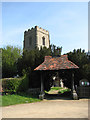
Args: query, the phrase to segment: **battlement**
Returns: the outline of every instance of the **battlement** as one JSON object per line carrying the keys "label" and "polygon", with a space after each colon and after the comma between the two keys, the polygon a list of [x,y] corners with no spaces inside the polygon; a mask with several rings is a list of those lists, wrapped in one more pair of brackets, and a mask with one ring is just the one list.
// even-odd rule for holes
{"label": "battlement", "polygon": [[36,29],[32,27],[32,28],[27,30],[27,31],[24,32],[24,34],[28,34],[27,33],[32,31]]}
{"label": "battlement", "polygon": [[48,32],[49,34],[48,30],[46,30],[38,26],[35,26],[36,29],[41,31]]}
{"label": "battlement", "polygon": [[36,47],[40,49],[42,47],[43,49],[44,46],[48,48],[49,48],[50,41],[49,40],[49,32],[46,30],[40,27],[36,26],[35,27],[31,27],[33,28],[27,30],[27,31],[24,32],[24,48],[28,50],[32,50],[36,48]]}
{"label": "battlement", "polygon": [[28,34],[26,33],[31,32],[35,30],[46,33],[47,34],[49,34],[48,30],[46,30],[38,26],[33,27],[35,28],[31,27],[33,28],[27,30],[27,31],[24,32],[24,34]]}

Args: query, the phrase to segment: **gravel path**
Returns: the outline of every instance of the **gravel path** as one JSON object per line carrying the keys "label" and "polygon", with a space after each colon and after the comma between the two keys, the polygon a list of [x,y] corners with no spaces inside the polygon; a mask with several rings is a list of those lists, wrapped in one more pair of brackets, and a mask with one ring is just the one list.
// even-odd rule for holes
{"label": "gravel path", "polygon": [[88,118],[88,99],[72,100],[67,100],[57,99],[55,100],[44,100],[40,102],[32,103],[22,104],[9,106],[7,107],[3,107],[2,110],[2,117],[5,118]]}

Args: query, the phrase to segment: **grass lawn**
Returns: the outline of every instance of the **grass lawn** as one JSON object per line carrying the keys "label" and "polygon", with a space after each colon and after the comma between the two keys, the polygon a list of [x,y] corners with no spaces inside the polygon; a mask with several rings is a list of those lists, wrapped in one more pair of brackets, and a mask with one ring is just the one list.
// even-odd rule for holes
{"label": "grass lawn", "polygon": [[63,94],[61,93],[72,91],[68,88],[56,87],[51,87],[50,91],[47,92],[46,90],[45,93],[52,94],[56,93],[59,94],[57,93],[61,94],[59,93]]}
{"label": "grass lawn", "polygon": [[[6,106],[18,104],[29,103],[42,101],[38,98],[30,95],[28,95],[24,93],[19,93],[21,94],[16,94],[8,95],[10,94],[6,95],[2,95],[2,97],[0,94],[0,107],[2,102],[2,106]],[[71,90],[67,88],[68,89],[64,89],[60,87],[52,87],[50,91],[48,92],[46,91],[44,92],[49,93],[55,91],[58,93],[63,93]]]}
{"label": "grass lawn", "polygon": [[54,90],[60,90],[64,88],[60,87],[51,87],[51,91]]}
{"label": "grass lawn", "polygon": [[71,90],[67,88],[67,89],[62,90],[58,91],[58,93],[62,93],[71,91]]}
{"label": "grass lawn", "polygon": [[17,95],[19,94],[13,94],[11,95],[2,95],[2,106],[6,106],[18,104],[28,103],[37,102],[41,101],[41,100],[35,97],[30,96],[30,95],[23,94]]}

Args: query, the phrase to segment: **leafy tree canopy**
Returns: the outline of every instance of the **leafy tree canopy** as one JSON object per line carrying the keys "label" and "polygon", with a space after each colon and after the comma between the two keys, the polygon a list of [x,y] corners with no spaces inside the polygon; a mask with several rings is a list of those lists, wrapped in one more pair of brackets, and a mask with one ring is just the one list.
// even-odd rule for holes
{"label": "leafy tree canopy", "polygon": [[21,55],[21,50],[19,48],[11,46],[7,46],[7,47],[2,49],[2,77],[12,77],[16,75],[17,75],[17,65],[16,64],[19,57],[20,59]]}
{"label": "leafy tree canopy", "polygon": [[23,51],[23,53],[22,58],[19,58],[18,61],[17,65],[18,67],[18,71],[19,75],[22,75],[23,68],[28,74],[32,71],[39,65],[44,61],[44,57],[47,56],[51,55],[52,56],[56,56],[61,55],[61,48],[54,46],[56,45],[51,45],[50,48],[43,47],[42,49],[42,46],[40,50],[37,48],[33,50],[28,51],[26,50]]}
{"label": "leafy tree canopy", "polygon": [[[30,83],[31,87],[38,87],[36,86],[41,84],[39,84],[40,82],[40,76],[38,72],[37,73],[33,73],[33,70],[44,61],[44,57],[50,55],[54,57],[55,56],[59,56],[61,55],[62,47],[57,47],[54,45],[50,45],[50,47],[48,48],[45,47],[40,49],[40,50],[37,48],[33,50],[29,51],[25,50],[23,50],[23,55],[21,49],[20,49],[16,47],[8,46],[7,47],[2,49],[2,74],[3,72],[2,76],[3,78],[8,77],[12,77],[18,74],[20,75],[18,76],[22,76],[24,74],[28,74],[30,79]],[[71,52],[67,53],[69,60],[70,60],[75,63],[75,64],[79,66],[79,70],[77,72],[76,70],[75,77],[75,82],[76,82],[83,78],[87,78],[90,82],[90,57],[86,55],[85,51],[80,49],[74,49],[73,52]],[[46,84],[46,87],[47,91],[50,87],[50,84],[48,87]],[[50,76],[49,75],[49,74],[46,75],[49,76],[48,78],[47,76],[48,80]]]}
{"label": "leafy tree canopy", "polygon": [[77,71],[75,77],[76,81],[81,79],[84,78],[88,79],[90,82],[90,57],[86,55],[88,54],[85,53],[85,50],[81,50],[81,47],[80,49],[76,49],[78,50],[74,49],[73,52],[71,52],[67,53],[69,60],[70,60],[75,63],[75,64],[79,66],[79,70]]}

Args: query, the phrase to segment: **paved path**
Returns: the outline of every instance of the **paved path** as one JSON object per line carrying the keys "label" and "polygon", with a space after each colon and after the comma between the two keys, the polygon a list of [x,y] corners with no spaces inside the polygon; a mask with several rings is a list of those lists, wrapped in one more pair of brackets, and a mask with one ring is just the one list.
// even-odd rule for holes
{"label": "paved path", "polygon": [[88,99],[72,100],[64,100],[59,99],[55,100],[44,100],[40,102],[25,104],[14,105],[6,107],[3,107],[2,110],[2,117],[5,118],[88,118]]}

